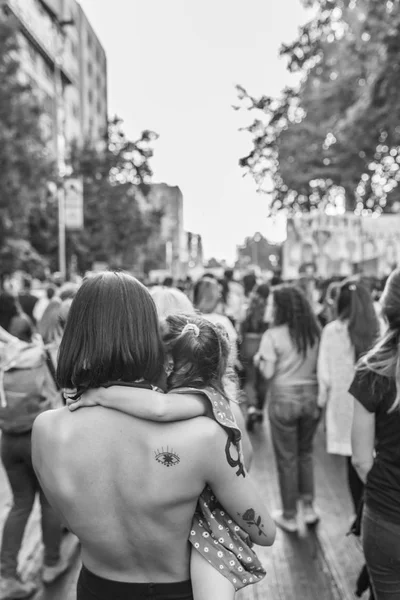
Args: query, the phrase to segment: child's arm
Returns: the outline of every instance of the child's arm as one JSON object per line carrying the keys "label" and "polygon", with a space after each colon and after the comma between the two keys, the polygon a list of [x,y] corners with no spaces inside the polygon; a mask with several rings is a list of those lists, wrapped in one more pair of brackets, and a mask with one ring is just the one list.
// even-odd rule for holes
{"label": "child's arm", "polygon": [[111,408],[139,418],[154,421],[172,421],[183,420],[207,414],[209,410],[210,402],[203,394],[186,394],[174,393],[164,394],[153,390],[116,385],[108,388],[102,388],[87,390],[76,402],[67,397],[67,405],[71,411],[84,407],[100,405],[107,408]]}

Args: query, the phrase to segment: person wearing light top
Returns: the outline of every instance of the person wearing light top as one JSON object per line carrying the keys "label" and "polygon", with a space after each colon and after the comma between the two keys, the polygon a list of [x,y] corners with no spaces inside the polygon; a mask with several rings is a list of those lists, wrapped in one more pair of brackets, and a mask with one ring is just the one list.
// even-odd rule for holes
{"label": "person wearing light top", "polygon": [[282,505],[282,510],[277,510],[272,515],[277,525],[289,532],[295,532],[297,528],[297,503],[300,498],[303,502],[303,513],[305,521],[309,526],[315,524],[319,518],[314,508],[313,441],[320,417],[320,409],[318,408],[317,363],[320,329],[310,304],[302,291],[292,285],[283,285],[273,289],[268,299],[267,316],[271,327],[264,333],[259,350],[254,360],[264,377],[269,380],[271,395],[269,406],[269,415],[272,439],[277,465]]}
{"label": "person wearing light top", "polygon": [[326,407],[325,421],[326,427],[326,444],[328,453],[340,455],[347,457],[348,481],[354,508],[354,513],[357,514],[363,491],[363,484],[351,462],[351,431],[353,415],[353,399],[348,390],[354,377],[356,361],[371,348],[379,333],[379,326],[370,292],[362,283],[354,279],[346,280],[340,287],[337,302],[337,310],[338,318],[327,325],[322,332],[319,354],[318,365],[319,398],[318,403],[321,408]]}

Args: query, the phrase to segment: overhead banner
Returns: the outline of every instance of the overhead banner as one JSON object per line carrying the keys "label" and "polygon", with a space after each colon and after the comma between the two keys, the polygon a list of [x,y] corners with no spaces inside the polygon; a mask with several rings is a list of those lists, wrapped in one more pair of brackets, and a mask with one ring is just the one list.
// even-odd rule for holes
{"label": "overhead banner", "polygon": [[283,278],[288,279],[296,279],[303,273],[312,273],[325,278],[336,276],[346,276],[359,272],[382,277],[390,273],[400,261],[400,215],[388,215],[361,217],[348,213],[341,215],[301,214],[287,220],[287,238],[283,250]]}

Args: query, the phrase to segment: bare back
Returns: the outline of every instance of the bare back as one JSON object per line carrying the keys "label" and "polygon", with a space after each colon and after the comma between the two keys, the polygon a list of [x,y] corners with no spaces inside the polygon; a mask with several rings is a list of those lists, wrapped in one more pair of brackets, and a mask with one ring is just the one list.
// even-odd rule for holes
{"label": "bare back", "polygon": [[166,582],[182,581],[189,578],[189,533],[198,497],[205,486],[204,432],[209,426],[210,420],[202,417],[188,421],[164,424],[136,419],[116,411],[98,407],[82,409],[75,413],[62,409],[41,415],[34,426],[34,461],[41,483],[51,502],[61,515],[64,521],[81,541],[83,562],[89,570],[107,579],[136,582]]}

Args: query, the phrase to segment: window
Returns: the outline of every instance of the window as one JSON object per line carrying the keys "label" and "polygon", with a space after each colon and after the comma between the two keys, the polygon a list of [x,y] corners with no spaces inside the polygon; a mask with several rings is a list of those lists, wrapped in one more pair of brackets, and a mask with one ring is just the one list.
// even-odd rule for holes
{"label": "window", "polygon": [[89,77],[91,77],[93,73],[93,67],[92,62],[88,62],[87,67]]}
{"label": "window", "polygon": [[74,118],[77,119],[79,118],[79,108],[76,103],[73,103],[72,106],[72,113]]}
{"label": "window", "polygon": [[92,48],[92,39],[90,31],[88,31],[87,34],[87,44],[89,48]]}
{"label": "window", "polygon": [[98,99],[97,104],[97,111],[98,115],[101,115],[102,113],[102,103],[100,99]]}
{"label": "window", "polygon": [[93,102],[93,92],[90,88],[88,91],[88,100],[91,105]]}

